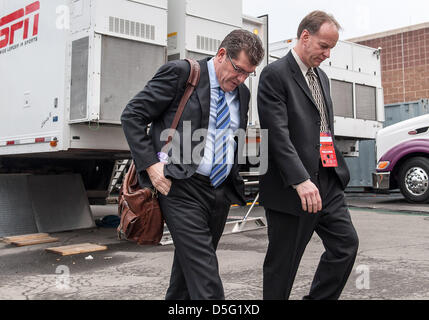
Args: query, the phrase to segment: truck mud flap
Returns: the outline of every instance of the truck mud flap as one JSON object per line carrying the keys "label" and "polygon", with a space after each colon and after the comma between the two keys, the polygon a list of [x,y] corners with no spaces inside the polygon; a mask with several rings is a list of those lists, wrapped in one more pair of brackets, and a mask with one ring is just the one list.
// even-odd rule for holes
{"label": "truck mud flap", "polygon": [[42,232],[58,232],[90,228],[95,227],[95,225],[82,180],[80,175],[74,174],[72,175],[0,175],[0,236],[6,236]]}
{"label": "truck mud flap", "polygon": [[0,237],[5,237],[15,235],[39,233],[38,231],[34,216],[31,200],[28,188],[28,175],[0,175]]}

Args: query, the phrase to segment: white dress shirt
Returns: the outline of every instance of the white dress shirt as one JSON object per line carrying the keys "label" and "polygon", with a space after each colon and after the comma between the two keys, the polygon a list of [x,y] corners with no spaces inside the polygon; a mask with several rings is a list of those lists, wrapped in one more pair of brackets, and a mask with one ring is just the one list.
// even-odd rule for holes
{"label": "white dress shirt", "polygon": [[[214,58],[207,62],[210,84],[210,114],[207,137],[204,152],[204,156],[196,172],[202,175],[209,176],[212,170],[213,165],[215,136],[216,129],[217,109],[217,103],[219,99],[219,90],[220,86],[216,74],[214,66]],[[231,118],[230,129],[234,132],[240,127],[240,104],[238,94],[238,88],[230,92],[225,92],[225,96],[230,112],[230,120]],[[233,136],[231,136],[228,142],[227,161],[227,172],[228,175],[234,163],[234,156],[236,147],[236,143]]]}

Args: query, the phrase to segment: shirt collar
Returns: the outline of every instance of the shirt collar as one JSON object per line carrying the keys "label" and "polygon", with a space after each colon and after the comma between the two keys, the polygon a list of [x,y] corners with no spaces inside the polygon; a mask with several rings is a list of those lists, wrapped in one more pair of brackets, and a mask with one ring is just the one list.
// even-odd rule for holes
{"label": "shirt collar", "polygon": [[[294,47],[291,51],[292,51],[292,55],[293,55],[300,69],[305,77],[309,69],[304,63],[296,52]],[[314,72],[314,67],[313,70]]]}
{"label": "shirt collar", "polygon": [[214,66],[214,58],[213,58],[209,60],[207,64],[208,68],[210,83],[210,87],[211,89],[215,89],[220,87],[216,74]]}

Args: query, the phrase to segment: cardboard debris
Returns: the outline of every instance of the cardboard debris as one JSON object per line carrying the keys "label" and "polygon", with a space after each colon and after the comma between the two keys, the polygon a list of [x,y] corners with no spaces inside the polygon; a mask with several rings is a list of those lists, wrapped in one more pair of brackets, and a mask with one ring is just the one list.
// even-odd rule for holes
{"label": "cardboard debris", "polygon": [[56,242],[60,240],[58,238],[54,238],[45,233],[40,233],[38,234],[34,234],[24,235],[18,236],[6,237],[2,239],[6,243],[15,245],[19,247],[47,243]]}
{"label": "cardboard debris", "polygon": [[107,250],[107,246],[103,246],[89,243],[85,243],[81,244],[77,244],[65,246],[48,248],[47,247],[46,251],[62,255],[62,256],[66,256],[79,254],[92,252],[101,251]]}

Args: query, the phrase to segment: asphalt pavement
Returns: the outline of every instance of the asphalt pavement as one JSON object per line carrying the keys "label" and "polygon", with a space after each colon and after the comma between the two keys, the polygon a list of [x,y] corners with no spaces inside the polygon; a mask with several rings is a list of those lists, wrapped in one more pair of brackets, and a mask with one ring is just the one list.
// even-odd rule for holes
{"label": "asphalt pavement", "polygon": [[[16,247],[0,242],[0,300],[64,300],[163,300],[168,285],[174,249],[174,245],[154,246],[141,246],[117,239],[115,230],[107,227],[50,234],[60,242],[26,247]],[[360,239],[359,252],[351,275],[341,297],[346,300],[377,300],[406,299],[429,300],[429,205],[414,205],[406,203],[400,195],[348,194],[352,219]],[[262,267],[267,246],[267,228],[249,231],[225,234],[220,241],[218,252],[220,271],[227,300],[262,300]],[[303,256],[290,299],[298,300],[307,294],[320,257],[323,252],[323,246],[318,236],[314,235]],[[85,242],[107,245],[108,250],[64,257],[45,251],[46,248]],[[116,213],[116,205],[91,206],[94,218]],[[245,215],[249,208],[231,208],[230,216],[239,217]],[[256,206],[249,216],[264,218],[264,208]]]}

